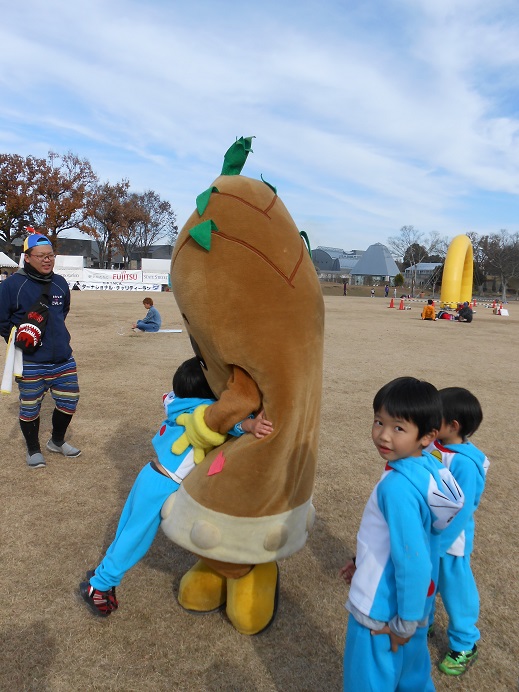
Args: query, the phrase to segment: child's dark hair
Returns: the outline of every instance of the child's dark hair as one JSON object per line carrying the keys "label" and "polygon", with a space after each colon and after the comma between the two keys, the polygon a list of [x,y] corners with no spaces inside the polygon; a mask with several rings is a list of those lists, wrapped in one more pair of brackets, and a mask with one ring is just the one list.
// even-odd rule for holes
{"label": "child's dark hair", "polygon": [[375,414],[379,413],[382,408],[392,417],[408,421],[414,423],[418,429],[418,439],[434,430],[439,430],[442,422],[442,409],[441,400],[438,390],[430,383],[411,377],[400,377],[393,380],[381,388],[374,397],[373,408]]}
{"label": "child's dark hair", "polygon": [[199,361],[197,356],[187,360],[180,365],[174,375],[173,380],[173,390],[176,396],[182,398],[192,398],[215,399],[214,395],[210,388],[204,375]]}
{"label": "child's dark hair", "polygon": [[152,306],[153,306],[153,299],[150,297],[145,297],[142,302],[144,303],[142,304],[148,304]]}
{"label": "child's dark hair", "polygon": [[457,421],[460,427],[458,432],[464,440],[474,434],[479,427],[483,419],[482,409],[479,401],[471,392],[464,388],[458,387],[449,387],[440,390],[439,394],[442,402],[443,414],[443,418],[447,424]]}

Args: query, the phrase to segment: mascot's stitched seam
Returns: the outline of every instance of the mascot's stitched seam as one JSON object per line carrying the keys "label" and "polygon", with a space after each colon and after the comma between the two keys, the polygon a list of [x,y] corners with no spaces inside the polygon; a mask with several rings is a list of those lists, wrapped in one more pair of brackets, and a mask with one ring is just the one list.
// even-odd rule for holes
{"label": "mascot's stitched seam", "polygon": [[276,199],[276,197],[273,198],[273,200],[266,210],[263,210],[256,206],[239,196],[219,191],[219,195],[229,197],[234,199],[248,206],[259,213],[266,216],[270,219],[268,212],[272,207]]}
{"label": "mascot's stitched seam", "polygon": [[291,285],[294,278],[300,266],[303,259],[305,248],[304,245],[303,245],[299,259],[290,278]]}
{"label": "mascot's stitched seam", "polygon": [[[219,231],[217,237],[227,240],[230,242],[235,242],[245,247],[265,261],[269,265],[283,278],[290,287],[294,288],[292,281],[293,278],[297,272],[302,260],[302,256],[301,254],[290,277],[286,276],[280,269],[273,264],[271,260],[262,253],[252,246],[245,242]],[[190,235],[181,245],[174,259],[172,266],[173,267],[182,249],[191,239],[194,242]]]}
{"label": "mascot's stitched seam", "polygon": [[173,267],[176,260],[178,256],[178,254],[182,249],[188,242],[189,240],[193,240],[192,239],[189,235],[180,246],[176,256],[174,258],[172,266]]}
{"label": "mascot's stitched seam", "polygon": [[272,200],[269,206],[266,208],[265,212],[268,216],[268,212],[271,210],[275,203],[278,198],[277,195],[275,195]]}
{"label": "mascot's stitched seam", "polygon": [[289,286],[293,288],[292,279],[297,272],[302,260],[302,255],[300,255],[299,259],[295,266],[294,270],[290,276],[288,276],[271,261],[268,257],[246,242],[234,237],[226,235],[224,232],[219,231],[216,237],[239,244],[245,247],[255,254],[257,255],[276,271],[286,282]]}

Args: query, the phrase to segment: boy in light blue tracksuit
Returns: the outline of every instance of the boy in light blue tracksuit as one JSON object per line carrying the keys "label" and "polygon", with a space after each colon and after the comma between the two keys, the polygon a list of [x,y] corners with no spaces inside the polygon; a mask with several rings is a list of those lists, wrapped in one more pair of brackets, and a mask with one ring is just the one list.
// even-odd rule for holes
{"label": "boy in light blue tracksuit", "polygon": [[[440,567],[437,592],[441,595],[449,620],[447,631],[450,649],[438,666],[447,675],[460,676],[478,657],[477,642],[481,636],[476,625],[479,615],[479,595],[470,562],[475,532],[474,513],[478,506],[484,488],[489,461],[486,456],[467,439],[478,429],[483,417],[480,404],[476,397],[467,390],[459,387],[451,387],[440,390],[443,412],[443,420],[437,440],[428,450],[449,469],[462,489],[465,497],[465,505],[440,538]],[[433,634],[434,607],[430,617],[430,634]]]}
{"label": "boy in light blue tracksuit", "polygon": [[[141,470],[130,492],[122,511],[115,537],[98,567],[87,572],[87,581],[80,583],[80,594],[92,612],[97,616],[106,617],[119,607],[115,590],[128,570],[144,557],[151,546],[160,525],[162,507],[167,498],[178,489],[183,480],[195,467],[195,458],[192,445],[179,455],[172,452],[172,445],[185,431],[182,422],[181,414],[192,413],[199,406],[214,404],[215,399],[207,383],[198,359],[194,357],[183,363],[177,370],[173,379],[173,391],[162,398],[167,417],[152,440],[157,459],[149,463]],[[272,433],[272,424],[260,413],[255,417],[251,416],[235,425],[228,433],[237,437],[249,432],[260,438]],[[214,445],[220,444],[222,436],[215,432]]]}
{"label": "boy in light blue tracksuit", "polygon": [[350,611],[344,656],[344,691],[389,692],[393,690],[429,692],[434,689],[430,673],[431,667],[427,643],[427,625],[436,587],[433,579],[438,572],[439,550],[439,534],[452,520],[463,504],[462,494],[451,473],[424,450],[435,438],[441,423],[441,404],[438,392],[433,385],[410,377],[401,377],[387,384],[376,395],[373,403],[374,415],[372,439],[380,455],[386,462],[386,467],[365,508],[358,534],[356,558],[341,569],[340,574],[351,586],[346,608]]}

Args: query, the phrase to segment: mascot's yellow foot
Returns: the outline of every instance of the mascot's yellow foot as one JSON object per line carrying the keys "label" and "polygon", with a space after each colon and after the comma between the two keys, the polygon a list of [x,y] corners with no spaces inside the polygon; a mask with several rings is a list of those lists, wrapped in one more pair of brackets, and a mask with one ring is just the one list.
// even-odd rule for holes
{"label": "mascot's yellow foot", "polygon": [[183,576],[180,585],[178,599],[179,604],[187,610],[199,612],[210,612],[218,609],[226,602],[226,578],[220,575],[200,560]]}
{"label": "mascot's yellow foot", "polygon": [[226,612],[231,622],[238,632],[247,635],[256,635],[268,627],[276,616],[279,586],[279,576],[277,563],[273,562],[255,566],[247,575],[238,579],[227,579],[227,601]]}

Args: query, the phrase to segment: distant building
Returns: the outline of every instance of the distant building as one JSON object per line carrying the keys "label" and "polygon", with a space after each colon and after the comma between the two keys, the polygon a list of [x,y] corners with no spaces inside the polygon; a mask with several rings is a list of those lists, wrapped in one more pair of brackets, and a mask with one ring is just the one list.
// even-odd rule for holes
{"label": "distant building", "polygon": [[360,250],[356,250],[346,251],[342,249],[323,246],[319,246],[312,251],[312,259],[320,280],[338,281],[351,280],[351,270],[363,255],[364,251]]}
{"label": "distant building", "polygon": [[443,266],[442,263],[430,263],[425,262],[421,263],[418,263],[405,269],[404,276],[406,285],[410,285],[415,274],[415,267],[416,269],[416,286],[425,286],[429,284],[433,276],[438,273],[438,268]]}
{"label": "distant building", "polygon": [[[99,257],[99,249],[96,241],[92,239],[80,239],[64,238],[58,237],[57,246],[57,254],[67,256],[83,256],[85,261],[83,266],[90,268],[108,268],[105,262],[103,267],[100,266]],[[124,259],[120,252],[116,249],[112,252],[112,257],[110,267],[115,269],[130,268],[138,269],[143,257],[154,259],[170,259],[172,254],[173,246],[166,244],[157,244],[151,246],[147,252],[143,253],[142,249],[137,248],[134,252],[131,253],[129,266],[125,267]],[[12,243],[15,249],[15,261],[19,262],[20,256],[23,251],[23,239],[17,237]]]}
{"label": "distant building", "polygon": [[394,278],[399,272],[398,267],[386,246],[380,243],[376,243],[368,247],[367,249],[351,271],[352,281],[355,285],[370,285],[384,283],[394,283]]}

